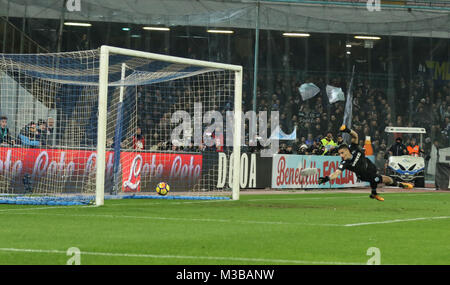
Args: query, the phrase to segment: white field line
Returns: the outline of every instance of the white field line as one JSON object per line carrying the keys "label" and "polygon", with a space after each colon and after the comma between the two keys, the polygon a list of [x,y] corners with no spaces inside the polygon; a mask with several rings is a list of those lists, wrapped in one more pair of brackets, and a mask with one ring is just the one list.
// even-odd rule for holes
{"label": "white field line", "polygon": [[[263,198],[259,199],[252,199],[246,200],[243,202],[251,201],[249,202],[268,201],[285,201],[294,200],[292,201],[299,200],[310,200],[333,199],[339,199],[343,198],[348,199],[355,199],[368,198],[368,194],[364,196],[352,197],[321,197],[299,198],[273,198],[267,199]],[[151,202],[147,203],[138,203],[134,204],[126,203],[110,203],[106,206],[148,206],[162,204],[167,204],[163,202]],[[214,200],[212,201],[200,201],[178,202],[173,202],[169,205],[180,204],[194,204],[201,203],[222,202],[226,202],[231,203],[235,201],[231,200]]]}
{"label": "white field line", "polygon": [[[179,259],[208,260],[227,261],[244,262],[267,263],[276,263],[299,264],[321,264],[344,265],[362,265],[363,263],[338,262],[334,261],[310,261],[300,260],[278,259],[251,258],[243,257],[226,257],[204,256],[194,256],[172,255],[145,254],[123,253],[94,252],[87,252],[81,251],[81,255],[103,256],[112,257],[130,257],[139,258],[162,259]],[[58,254],[62,254],[66,255],[68,251],[55,250],[33,249],[5,248],[0,248],[0,251],[5,252],[35,253]]]}
{"label": "white field line", "polygon": [[87,206],[52,206],[38,207],[34,207],[28,208],[25,206],[22,207],[24,208],[3,209],[0,209],[0,212],[21,211],[28,211],[39,210],[58,209],[67,209],[71,207],[74,208],[83,208],[96,207],[98,206],[90,205],[91,206],[85,205]]}
{"label": "white field line", "polygon": [[167,217],[155,216],[139,216],[117,215],[93,214],[73,214],[51,213],[24,213],[16,212],[14,213],[10,213],[8,214],[23,215],[41,215],[54,216],[77,217],[94,217],[101,218],[124,219],[133,219],[152,220],[175,221],[207,222],[230,223],[253,224],[280,225],[294,225],[313,226],[336,227],[342,226],[342,224],[325,224],[303,223],[275,221],[266,221],[244,220],[222,219],[190,218]]}
{"label": "white field line", "polygon": [[[75,209],[82,208],[90,208],[101,207],[103,206],[89,205],[85,205],[83,206],[77,205],[73,206],[50,206],[36,207],[32,207],[28,208],[27,206],[22,206],[23,208],[4,209],[0,209],[0,212],[19,211],[29,211],[37,210],[60,209],[66,209],[71,208]],[[134,206],[132,205],[139,206],[150,205],[167,204],[163,202],[152,202],[150,203],[138,203],[134,204],[124,203],[108,203],[107,207],[108,206]],[[185,201],[175,202],[171,204],[184,204],[199,203],[222,202],[227,201],[229,202],[233,200],[207,200],[203,201]],[[110,200],[113,201],[124,201],[119,199],[117,200]]]}
{"label": "white field line", "polygon": [[398,219],[381,221],[371,222],[366,222],[347,224],[329,224],[303,223],[299,222],[265,221],[243,220],[221,219],[207,219],[185,218],[171,217],[149,216],[135,216],[121,215],[119,216],[115,215],[93,214],[72,214],[50,213],[24,213],[16,212],[8,214],[23,215],[43,215],[52,216],[75,217],[95,217],[99,218],[126,219],[158,220],[169,221],[180,221],[203,222],[231,223],[250,224],[282,225],[293,225],[312,226],[335,227],[350,227],[370,225],[381,224],[385,224],[405,222],[428,220],[450,219],[450,216],[426,217],[403,219]]}
{"label": "white field line", "polygon": [[[229,203],[234,201],[232,200],[204,200],[200,201],[186,201],[170,202],[170,205],[185,204],[199,204],[208,203],[223,202],[227,202]],[[162,204],[168,205],[167,204],[166,202],[153,202],[154,200],[152,202],[146,203],[135,203],[137,204],[131,203],[109,203],[108,201],[106,206],[143,206],[148,205],[146,206]],[[140,199],[141,201],[145,200],[148,201],[152,199]],[[112,201],[124,201],[119,199],[117,200],[109,200]],[[133,200],[131,199],[126,199],[129,200]]]}
{"label": "white field line", "polygon": [[405,219],[398,219],[382,221],[372,222],[367,222],[347,224],[326,224],[304,223],[299,222],[265,221],[243,220],[221,219],[206,219],[186,218],[170,217],[148,216],[111,215],[97,214],[72,214],[50,213],[12,213],[10,214],[23,215],[43,215],[52,216],[75,217],[90,217],[105,218],[120,219],[118,218],[127,219],[159,220],[168,221],[180,221],[203,222],[233,223],[250,224],[282,225],[295,225],[312,226],[335,227],[351,227],[369,225],[380,224],[384,224],[406,222],[428,220],[446,219],[450,219],[450,216],[426,217],[413,218]]}
{"label": "white field line", "polygon": [[440,216],[436,217],[421,217],[417,218],[401,219],[390,220],[375,222],[366,222],[360,223],[348,224],[342,225],[346,227],[362,226],[366,225],[383,224],[396,223],[405,222],[418,221],[427,220],[446,219],[450,219],[450,216]]}

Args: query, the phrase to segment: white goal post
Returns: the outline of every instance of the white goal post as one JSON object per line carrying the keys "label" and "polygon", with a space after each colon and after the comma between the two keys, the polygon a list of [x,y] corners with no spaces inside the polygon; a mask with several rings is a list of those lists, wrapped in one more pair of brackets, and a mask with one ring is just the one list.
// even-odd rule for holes
{"label": "white goal post", "polygon": [[232,200],[239,200],[240,151],[241,123],[242,103],[242,66],[233,65],[190,59],[164,55],[121,48],[114,47],[103,45],[100,49],[99,91],[98,98],[99,102],[98,106],[97,151],[96,188],[96,195],[95,204],[99,206],[104,204],[104,193],[105,189],[104,185],[105,177],[106,153],[106,137],[107,111],[109,58],[110,54],[122,55],[151,60],[203,67],[233,71],[235,75],[234,94],[234,110],[235,114],[234,119],[233,144],[234,168],[233,166]]}

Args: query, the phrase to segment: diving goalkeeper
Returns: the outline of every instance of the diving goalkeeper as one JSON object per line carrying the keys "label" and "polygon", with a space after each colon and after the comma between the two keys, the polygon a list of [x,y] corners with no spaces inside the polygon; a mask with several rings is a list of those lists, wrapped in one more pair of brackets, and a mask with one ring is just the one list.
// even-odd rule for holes
{"label": "diving goalkeeper", "polygon": [[388,176],[378,174],[376,166],[369,159],[365,157],[364,153],[358,145],[358,134],[344,125],[340,127],[340,131],[348,133],[351,135],[351,142],[350,146],[343,144],[338,147],[338,153],[342,160],[337,170],[329,176],[321,177],[319,179],[319,184],[323,184],[331,180],[335,179],[346,169],[354,172],[361,181],[370,182],[371,192],[370,198],[380,201],[384,201],[384,198],[377,194],[377,185],[380,183],[390,186],[397,186],[403,188],[412,189],[413,187],[412,183],[397,182],[392,178]]}

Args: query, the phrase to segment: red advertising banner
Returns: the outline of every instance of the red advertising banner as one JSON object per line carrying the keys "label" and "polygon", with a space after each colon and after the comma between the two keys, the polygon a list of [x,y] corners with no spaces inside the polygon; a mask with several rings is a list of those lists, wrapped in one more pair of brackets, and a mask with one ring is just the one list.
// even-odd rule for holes
{"label": "red advertising banner", "polygon": [[202,155],[183,154],[171,153],[147,153],[142,152],[138,153],[121,153],[121,164],[123,168],[123,177],[122,186],[124,192],[139,192],[140,190],[141,176],[148,177],[155,177],[168,180],[169,181],[177,180],[184,181],[188,184],[193,184],[196,180],[200,178],[202,167]]}
{"label": "red advertising banner", "polygon": [[[89,150],[33,149],[21,148],[10,148],[0,147],[0,175],[19,178],[26,174],[30,174],[32,179],[48,175],[49,173],[60,176],[85,176],[95,171],[96,155],[95,151]],[[106,156],[108,157],[112,168],[112,152]]]}
{"label": "red advertising banner", "polygon": [[[341,160],[340,156],[327,156],[305,155],[274,155],[272,162],[272,188],[336,188],[359,187],[363,187],[368,185],[368,183],[359,181],[354,173],[345,169],[338,178],[325,184],[319,185],[317,180],[321,176],[328,176],[337,169]],[[308,168],[318,168],[318,174],[305,177],[300,175],[301,170]],[[369,159],[373,159],[373,157],[369,157]]]}
{"label": "red advertising banner", "polygon": [[[68,149],[41,149],[0,147],[0,176],[8,177],[16,189],[23,187],[22,180],[25,174],[29,175],[32,181],[38,181],[42,176],[63,177],[69,183],[79,183],[94,175],[96,168],[96,151],[92,150]],[[123,151],[120,158],[121,163],[120,168],[122,179],[122,190],[128,192],[135,192],[140,191],[140,179],[164,179],[185,184],[193,183],[200,178],[202,169],[202,154],[161,153],[141,152],[129,152]],[[111,183],[113,175],[114,151],[106,151],[106,158],[105,185]]]}

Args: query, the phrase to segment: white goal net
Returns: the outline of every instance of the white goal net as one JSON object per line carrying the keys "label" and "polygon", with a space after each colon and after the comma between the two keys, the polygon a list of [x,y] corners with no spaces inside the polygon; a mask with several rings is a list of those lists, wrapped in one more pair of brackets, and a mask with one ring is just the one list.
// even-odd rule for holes
{"label": "white goal net", "polygon": [[[227,198],[239,199],[239,160],[233,161],[233,179],[223,188],[217,189],[218,159],[220,153],[225,153],[229,157],[234,152],[239,156],[239,145],[241,116],[233,116],[241,111],[242,67],[199,61],[103,46],[99,49],[75,52],[42,54],[0,54],[0,203],[73,205],[96,202],[100,206],[105,198],[151,198],[186,199]],[[159,197],[154,189],[159,182],[165,182],[170,185],[169,195]],[[234,119],[231,123],[226,121],[227,115]]]}

